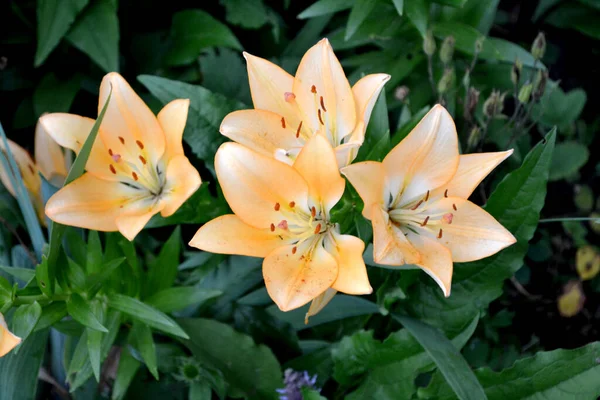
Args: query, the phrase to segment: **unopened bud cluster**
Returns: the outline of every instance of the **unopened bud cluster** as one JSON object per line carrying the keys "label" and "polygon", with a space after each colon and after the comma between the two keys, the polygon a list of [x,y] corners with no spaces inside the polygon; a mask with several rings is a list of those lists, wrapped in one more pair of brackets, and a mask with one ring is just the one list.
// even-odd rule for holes
{"label": "unopened bud cluster", "polygon": [[498,91],[492,91],[491,95],[488,98],[485,102],[483,106],[483,111],[485,115],[489,118],[493,118],[498,115],[502,114],[504,103],[505,93],[502,94]]}

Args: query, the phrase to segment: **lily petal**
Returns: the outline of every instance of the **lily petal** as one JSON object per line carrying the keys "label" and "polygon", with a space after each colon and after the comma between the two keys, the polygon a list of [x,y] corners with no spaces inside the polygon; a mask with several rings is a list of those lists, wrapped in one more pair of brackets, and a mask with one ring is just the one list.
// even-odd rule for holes
{"label": "lily petal", "polygon": [[120,233],[130,241],[132,241],[137,235],[140,232],[153,216],[161,210],[163,206],[162,202],[155,203],[141,202],[136,202],[130,206],[130,213],[118,215],[116,218],[116,225]]}
{"label": "lily petal", "polygon": [[[36,126],[34,143],[36,164],[41,173],[48,181],[59,180],[64,180],[68,173],[66,166],[64,153],[60,146],[54,141],[45,129],[39,120]],[[59,187],[62,186],[63,183],[57,182]]]}
{"label": "lily petal", "polygon": [[262,58],[254,56],[244,51],[243,55],[246,60],[251,94],[255,109],[270,111],[284,117],[289,125],[298,128],[300,121],[298,114],[297,105],[290,97],[290,101],[286,101],[286,93],[292,93],[294,78],[280,67]]}
{"label": "lily petal", "polygon": [[294,163],[294,167],[308,183],[311,199],[328,211],[337,203],[343,194],[345,186],[345,181],[340,175],[334,151],[330,143],[323,137],[319,135],[315,135],[307,142],[299,154]]}
{"label": "lily petal", "polygon": [[363,122],[362,128],[364,135],[364,130],[369,122],[372,110],[384,85],[391,77],[387,74],[371,74],[363,77],[352,87],[352,90],[356,104],[356,112],[357,118]]}
{"label": "lily petal", "polygon": [[263,263],[263,274],[267,290],[270,296],[282,311],[288,311],[302,306],[329,289],[338,276],[338,266],[336,261],[319,243],[315,246],[311,243],[306,242],[299,247],[294,255],[293,250],[294,245],[290,245],[277,248],[266,257]]}
{"label": "lily petal", "polygon": [[398,204],[401,206],[407,204],[426,193],[447,183],[455,174],[459,164],[458,141],[455,125],[449,113],[441,105],[436,105],[424,117],[405,139],[400,142],[384,159],[383,163],[387,173],[390,194],[394,197],[402,193]]}
{"label": "lily petal", "polygon": [[164,133],[166,142],[165,145],[165,159],[168,160],[175,156],[184,154],[182,143],[182,141],[184,130],[187,120],[190,101],[189,99],[176,99],[164,106],[157,116],[157,119]]}
{"label": "lily petal", "polygon": [[[9,148],[19,169],[24,185],[33,197],[39,197],[41,182],[36,165],[27,151],[19,145],[8,138],[7,140]],[[0,179],[9,192],[14,196],[16,196],[15,188],[12,185],[9,174],[10,172],[3,169],[2,165],[0,165]],[[0,151],[6,151],[5,145],[3,140],[0,140]]]}
{"label": "lily petal", "polygon": [[338,276],[331,288],[341,292],[355,295],[370,294],[373,290],[369,282],[366,267],[363,258],[364,246],[364,242],[358,238],[350,235],[341,235],[334,232],[332,240],[325,240],[325,248],[336,260],[338,264]]}
{"label": "lily petal", "polygon": [[371,207],[371,213],[373,229],[373,243],[374,247],[373,254],[375,262],[386,265],[399,266],[406,264],[418,264],[422,258],[420,253],[411,244],[406,238],[403,232],[389,223],[389,215],[385,212],[376,204]]}
{"label": "lily petal", "polygon": [[106,147],[131,162],[137,162],[139,154],[143,153],[144,158],[151,161],[151,165],[156,165],[164,153],[166,145],[165,136],[156,117],[140,97],[134,91],[121,75],[112,71],[104,77],[101,83],[98,110],[99,114],[104,105],[112,88],[112,94],[101,127],[103,128],[99,133]]}
{"label": "lily petal", "polygon": [[[345,143],[334,148],[338,165],[338,168],[342,168],[350,164],[356,157],[359,149],[364,139],[364,131],[363,136],[359,141],[355,141],[352,137]],[[362,126],[362,121],[357,124]]]}
{"label": "lily petal", "polygon": [[201,179],[198,172],[189,161],[188,158],[181,154],[173,157],[168,161],[166,173],[166,184],[163,189],[164,199],[164,207],[161,212],[162,217],[168,217],[177,211],[181,206],[201,185]]}
{"label": "lily petal", "polygon": [[201,227],[197,232],[189,243],[189,245],[205,251],[224,254],[237,254],[255,257],[265,257],[274,250],[279,247],[289,244],[288,241],[284,241],[280,236],[274,234],[268,229],[257,229],[243,222],[240,218],[231,214],[222,216],[212,220]]}
{"label": "lily petal", "polygon": [[218,179],[223,191],[224,195],[233,211],[245,222],[257,228],[268,228],[271,224],[280,222],[280,213],[274,208],[277,203],[284,205],[294,202],[296,206],[308,209],[306,201],[308,196],[308,187],[306,182],[299,173],[290,166],[276,160],[257,153],[239,144],[230,142],[221,145],[215,156],[215,167]]}
{"label": "lily petal", "polygon": [[[353,93],[342,67],[334,53],[328,40],[322,39],[305,53],[300,63],[294,79],[293,92],[296,96],[296,100],[305,117],[304,123],[308,125],[314,133],[320,129],[323,124],[326,128],[328,133],[334,135],[333,142],[341,145],[341,140],[353,131],[357,122],[356,108]],[[322,115],[319,120],[319,111]]]}
{"label": "lily petal", "polygon": [[3,315],[0,312],[0,356],[1,358],[21,343],[21,339],[9,331]]}
{"label": "lily petal", "polygon": [[428,234],[432,239],[445,246],[451,251],[453,262],[466,262],[478,260],[492,255],[516,242],[514,236],[488,213],[483,209],[467,200],[456,197],[447,197],[438,201],[428,211],[433,214],[446,212],[452,214],[451,223],[442,225],[442,237],[438,239],[433,237],[438,234],[437,229],[433,234],[427,230]]}
{"label": "lily petal", "polygon": [[451,284],[453,269],[452,257],[448,249],[434,240],[422,235],[418,235],[409,231],[407,234],[407,238],[414,247],[421,255],[421,260],[416,264],[420,267],[429,275],[432,277],[442,290],[445,297],[449,297],[451,290]]}
{"label": "lily petal", "polygon": [[241,110],[232,112],[225,117],[221,124],[220,129],[221,134],[265,156],[274,157],[276,151],[280,149],[289,149],[293,147],[300,147],[301,144],[296,137],[296,131],[297,127],[291,125],[282,117],[278,114],[269,111],[259,110]]}
{"label": "lily petal", "polygon": [[384,203],[383,195],[384,191],[385,168],[382,163],[373,161],[367,161],[350,165],[341,169],[341,173],[345,176],[355,189],[363,201],[364,205],[362,213],[364,217],[370,220],[372,219],[371,213],[373,205],[378,205],[380,209]]}
{"label": "lily petal", "polygon": [[305,324],[309,323],[308,322],[309,318],[319,313],[334,297],[337,293],[337,290],[330,288],[325,291],[325,292],[313,299],[309,308],[305,316]]}

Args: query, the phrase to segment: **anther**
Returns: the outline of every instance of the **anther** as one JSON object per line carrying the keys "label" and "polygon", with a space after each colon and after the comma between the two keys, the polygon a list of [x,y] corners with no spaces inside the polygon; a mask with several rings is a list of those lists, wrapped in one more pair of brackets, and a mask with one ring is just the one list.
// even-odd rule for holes
{"label": "anther", "polygon": [[35,174],[35,170],[33,166],[30,164],[29,163],[28,167],[31,173],[34,174]]}
{"label": "anther", "polygon": [[312,85],[311,90],[311,92],[316,94],[317,93],[316,86],[314,85]]}
{"label": "anther", "polygon": [[448,196],[448,189],[446,189],[444,193],[444,197],[447,198]]}
{"label": "anther", "polygon": [[322,125],[324,125],[324,123],[321,116],[321,109],[318,109],[318,117],[321,124]]}
{"label": "anther", "polygon": [[412,210],[416,210],[423,202],[423,200],[420,200],[415,206],[410,209]]}
{"label": "anther", "polygon": [[147,162],[145,158],[141,155],[139,155],[139,158],[141,162],[145,165]]}
{"label": "anther", "polygon": [[291,208],[294,208],[295,206],[295,202],[293,201],[292,200],[289,204],[290,209]]}
{"label": "anther", "polygon": [[281,119],[282,128],[286,129],[284,128],[286,128],[286,124],[285,119],[283,116]]}
{"label": "anther", "polygon": [[428,216],[427,216],[421,225],[422,226],[426,226],[428,221],[430,217]]}
{"label": "anther", "polygon": [[115,167],[111,164],[109,164],[110,171],[114,174],[116,174],[117,173]]}
{"label": "anther", "polygon": [[316,215],[316,208],[313,206],[311,209],[311,216],[314,218]]}
{"label": "anther", "polygon": [[138,176],[136,172],[132,171],[132,176],[135,181],[139,180],[138,179]]}
{"label": "anther", "polygon": [[316,226],[314,233],[315,234],[316,234],[320,233],[321,229],[321,227],[322,227],[320,223]]}
{"label": "anther", "polygon": [[453,202],[453,206],[452,204],[454,210],[457,211],[457,208],[455,204]]}
{"label": "anther", "polygon": [[140,149],[144,149],[144,146],[142,142],[138,140],[136,140],[136,143]]}
{"label": "anther", "polygon": [[294,101],[296,97],[294,93],[290,92],[285,92],[284,94],[284,98],[286,102],[290,102]]}
{"label": "anther", "polygon": [[112,149],[108,149],[108,152],[111,157],[113,156],[113,152]]}
{"label": "anther", "polygon": [[125,139],[123,137],[119,136],[118,138],[123,145],[125,143]]}
{"label": "anther", "polygon": [[300,123],[297,129],[296,136],[297,139],[300,135],[300,133],[302,126],[302,121],[300,121]]}
{"label": "anther", "polygon": [[276,203],[274,207],[275,212],[276,211],[279,211],[280,209],[280,203]]}
{"label": "anther", "polygon": [[277,226],[277,227],[281,229],[286,230],[288,229],[288,224],[287,220],[281,220]]}
{"label": "anther", "polygon": [[320,103],[321,107],[325,113],[326,112],[327,112],[326,108],[325,108],[323,96],[320,96]]}
{"label": "anther", "polygon": [[442,237],[442,233],[443,235],[442,229],[440,229],[437,237],[439,239],[443,238]]}
{"label": "anther", "polygon": [[271,222],[270,228],[271,232],[274,232],[275,230],[275,225],[272,223]]}
{"label": "anther", "polygon": [[428,190],[424,201],[427,202],[429,198],[430,191]]}
{"label": "anther", "polygon": [[295,245],[292,249],[292,254],[295,254],[297,250],[297,248]]}

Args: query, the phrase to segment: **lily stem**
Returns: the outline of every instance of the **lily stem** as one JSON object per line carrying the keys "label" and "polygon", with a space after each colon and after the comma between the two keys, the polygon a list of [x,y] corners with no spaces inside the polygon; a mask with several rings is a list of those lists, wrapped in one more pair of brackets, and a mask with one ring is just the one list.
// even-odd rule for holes
{"label": "lily stem", "polygon": [[68,295],[55,295],[50,298],[43,294],[38,295],[20,296],[16,296],[13,305],[17,306],[25,304],[31,304],[37,301],[63,301],[67,300]]}

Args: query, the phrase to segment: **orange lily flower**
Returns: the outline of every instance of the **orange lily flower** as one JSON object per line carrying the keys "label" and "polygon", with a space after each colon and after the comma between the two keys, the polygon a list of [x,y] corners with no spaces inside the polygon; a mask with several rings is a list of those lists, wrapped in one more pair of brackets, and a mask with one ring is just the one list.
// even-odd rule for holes
{"label": "orange lily flower", "polygon": [[322,302],[329,289],[350,294],[368,294],[372,292],[362,255],[365,243],[353,236],[340,234],[338,226],[330,221],[330,211],[343,194],[345,183],[339,172],[333,148],[326,139],[316,134],[308,141],[291,166],[251,150],[237,143],[225,143],[218,149],[215,159],[216,172],[224,194],[235,215],[223,215],[202,226],[190,242],[191,246],[210,252],[264,257],[263,274],[268,293],[282,311],[287,311],[300,307],[312,300]]}
{"label": "orange lily flower", "polygon": [[1,358],[21,343],[21,339],[13,334],[9,331],[3,315],[0,312],[0,356]]}
{"label": "orange lily flower", "polygon": [[[118,73],[108,73],[100,85],[99,112],[103,107],[112,86],[112,96],[93,147],[86,165],[86,173],[60,190],[50,198],[46,206],[46,215],[52,220],[63,224],[101,231],[120,231],[128,240],[133,240],[154,214],[159,212],[165,217],[172,215],[201,185],[200,175],[183,153],[182,137],[187,117],[189,100],[180,99],[169,102],[156,117],[143,101]],[[62,146],[79,152],[94,124],[94,119],[64,113],[54,113],[42,117],[41,122],[50,135]]]}
{"label": "orange lily flower", "polygon": [[[45,217],[41,189],[41,180],[39,173],[43,175],[46,180],[61,187],[67,175],[70,163],[60,146],[53,140],[49,136],[42,125],[38,122],[35,132],[34,146],[35,150],[35,162],[31,157],[27,151],[17,144],[9,139],[8,144],[11,152],[18,166],[23,183],[29,194],[36,210],[41,223],[45,225]],[[10,193],[16,197],[15,189],[12,185],[11,180],[7,172],[0,166],[0,180]],[[4,142],[0,139],[0,150],[5,151]]]}
{"label": "orange lily flower", "polygon": [[252,99],[255,109],[236,111],[226,116],[221,125],[220,132],[231,139],[267,156],[274,157],[291,165],[302,148],[313,135],[318,134],[324,136],[334,148],[339,168],[348,165],[356,156],[359,148],[362,144],[373,107],[383,86],[391,77],[386,74],[372,74],[364,77],[351,87],[327,39],[323,39],[305,53],[294,77],[276,65],[264,59],[245,53]]}
{"label": "orange lily flower", "polygon": [[459,155],[456,129],[451,116],[442,106],[436,105],[401,143],[391,150],[382,162],[367,161],[344,167],[342,172],[356,189],[364,203],[363,216],[372,221],[374,237],[374,259],[377,263],[396,266],[414,263],[431,276],[441,288],[445,296],[449,296],[454,262],[465,262],[477,260],[491,255],[516,242],[512,234],[481,208],[467,200],[477,185],[501,162],[512,154],[512,150],[502,152]]}

